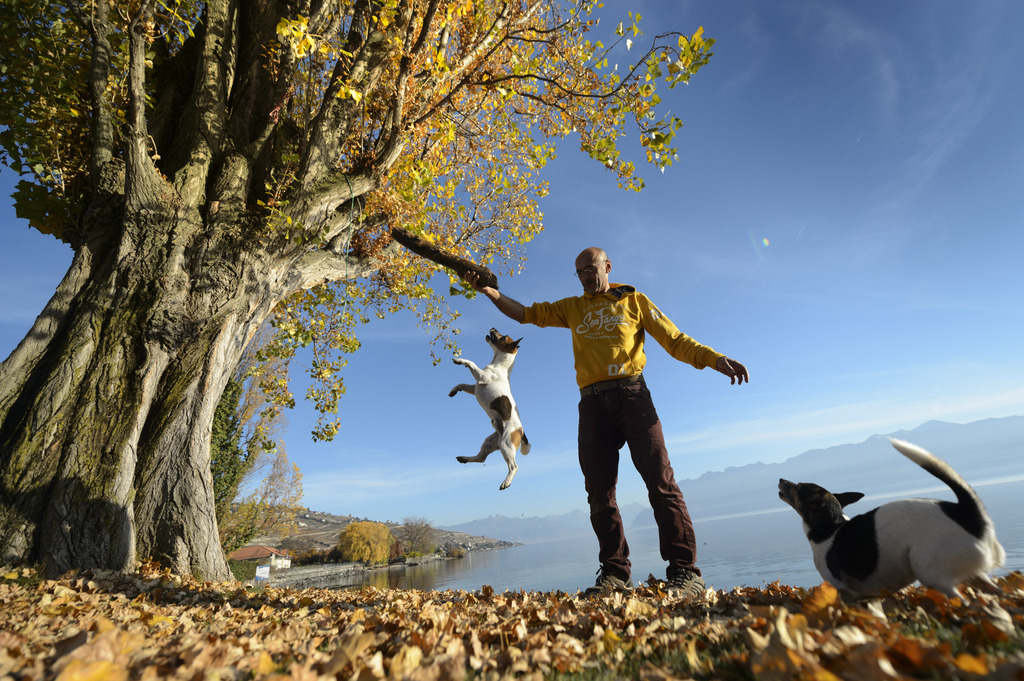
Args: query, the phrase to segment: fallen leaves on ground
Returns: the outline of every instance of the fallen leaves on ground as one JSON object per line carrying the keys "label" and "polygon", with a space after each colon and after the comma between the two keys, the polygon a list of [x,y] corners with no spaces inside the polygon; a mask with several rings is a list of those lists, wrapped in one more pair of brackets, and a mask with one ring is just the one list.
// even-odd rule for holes
{"label": "fallen leaves on ground", "polygon": [[655,578],[631,592],[597,599],[559,592],[435,591],[246,588],[236,583],[203,583],[143,564],[134,574],[93,571],[45,581],[27,569],[0,569],[0,680],[55,679],[59,681],[293,679],[297,681],[403,679],[426,681],[517,678],[538,679],[564,673],[586,678],[625,676],[651,681],[699,678],[818,679],[860,679],[871,681],[912,678],[1024,680],[1024,576],[1015,572],[998,580],[1003,594],[993,596],[966,589],[969,599],[949,599],[930,589],[916,588],[870,603],[845,602],[828,583],[808,590],[780,585],[707,592],[697,599],[672,598]]}

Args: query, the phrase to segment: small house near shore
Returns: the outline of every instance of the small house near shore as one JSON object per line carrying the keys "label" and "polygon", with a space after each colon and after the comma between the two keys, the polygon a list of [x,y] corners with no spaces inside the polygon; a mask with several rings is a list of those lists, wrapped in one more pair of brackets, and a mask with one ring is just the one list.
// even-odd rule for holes
{"label": "small house near shore", "polygon": [[277,568],[291,568],[291,558],[288,551],[275,548],[263,545],[255,545],[243,547],[235,551],[228,556],[229,559],[250,562],[255,562],[261,564],[268,564],[272,567]]}

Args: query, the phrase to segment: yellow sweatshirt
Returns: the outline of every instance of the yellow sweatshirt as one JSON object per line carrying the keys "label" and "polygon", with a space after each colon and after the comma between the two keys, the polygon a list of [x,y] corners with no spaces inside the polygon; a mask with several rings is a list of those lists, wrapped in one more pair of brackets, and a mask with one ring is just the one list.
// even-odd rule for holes
{"label": "yellow sweatshirt", "polygon": [[600,381],[631,376],[642,372],[646,363],[644,350],[645,332],[650,334],[670,355],[699,369],[714,366],[721,354],[682,333],[645,295],[626,285],[612,283],[610,291],[604,294],[575,296],[548,303],[536,303],[526,308],[523,322],[542,327],[563,327],[571,330],[578,385],[582,388]]}

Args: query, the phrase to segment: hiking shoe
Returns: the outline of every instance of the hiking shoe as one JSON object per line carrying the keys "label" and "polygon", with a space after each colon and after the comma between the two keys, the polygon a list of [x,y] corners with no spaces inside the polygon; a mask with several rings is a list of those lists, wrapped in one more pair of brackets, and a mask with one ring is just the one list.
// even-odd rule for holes
{"label": "hiking shoe", "polygon": [[633,583],[629,578],[624,579],[616,574],[602,567],[598,571],[598,576],[595,585],[586,589],[583,594],[586,596],[606,596],[617,591],[622,591],[633,588]]}
{"label": "hiking shoe", "polygon": [[703,579],[699,575],[692,571],[685,568],[669,568],[667,575],[667,580],[666,589],[669,594],[688,597],[701,595],[706,589],[706,585]]}

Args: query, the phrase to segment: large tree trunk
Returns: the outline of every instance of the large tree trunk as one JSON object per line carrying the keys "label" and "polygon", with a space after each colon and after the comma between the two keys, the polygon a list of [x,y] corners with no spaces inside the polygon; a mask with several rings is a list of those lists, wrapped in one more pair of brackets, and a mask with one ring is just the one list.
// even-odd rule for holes
{"label": "large tree trunk", "polygon": [[[325,267],[337,271],[337,262],[323,263],[331,254],[276,247],[273,253],[240,238],[222,223],[239,221],[227,208],[205,219],[194,211],[179,211],[172,202],[149,201],[142,210],[100,212],[89,232],[120,236],[87,242],[78,252],[67,275],[25,339],[0,369],[0,561],[43,562],[51,573],[84,567],[133,569],[137,557],[154,558],[178,572],[214,579],[231,578],[218,537],[209,460],[213,412],[246,344],[284,296],[327,279]],[[353,277],[367,275],[368,265],[354,259],[344,267]]]}
{"label": "large tree trunk", "polygon": [[211,270],[243,265],[241,254],[219,253],[217,262],[185,252],[203,246],[183,242],[174,234],[201,233],[170,210],[124,216],[122,225],[96,225],[95,233],[121,234],[116,242],[99,240],[80,249],[65,280],[25,341],[0,369],[3,401],[0,405],[0,492],[5,503],[0,508],[0,539],[4,559],[42,561],[53,572],[86,565],[131,570],[137,555],[160,558],[174,568],[218,579],[229,578],[212,513],[212,485],[208,463],[211,413],[251,329],[267,315],[266,303],[240,321],[237,311],[244,297],[245,277],[222,277],[221,286],[211,286]]}

